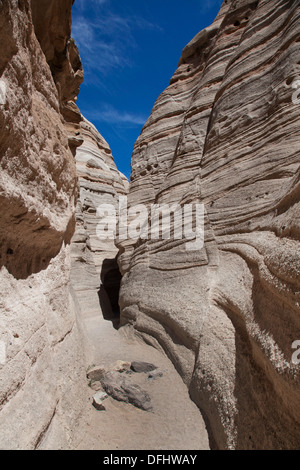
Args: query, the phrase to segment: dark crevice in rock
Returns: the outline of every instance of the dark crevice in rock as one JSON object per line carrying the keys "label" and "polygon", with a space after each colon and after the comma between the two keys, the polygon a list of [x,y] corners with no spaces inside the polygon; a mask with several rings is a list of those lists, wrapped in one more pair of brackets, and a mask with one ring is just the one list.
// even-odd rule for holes
{"label": "dark crevice in rock", "polygon": [[104,259],[101,272],[101,285],[98,294],[102,313],[105,320],[111,321],[115,329],[118,329],[120,325],[120,318],[119,295],[120,287],[122,276],[120,272],[119,267],[117,261],[117,257],[112,259]]}

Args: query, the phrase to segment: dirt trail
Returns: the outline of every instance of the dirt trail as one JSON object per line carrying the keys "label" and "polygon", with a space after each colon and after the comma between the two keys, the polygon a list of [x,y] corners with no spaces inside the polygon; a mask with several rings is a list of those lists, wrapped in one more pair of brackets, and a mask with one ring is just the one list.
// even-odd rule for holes
{"label": "dirt trail", "polygon": [[163,376],[153,379],[149,379],[147,373],[135,374],[131,379],[149,393],[153,406],[153,412],[146,412],[131,405],[119,402],[109,397],[104,401],[106,411],[97,411],[92,405],[92,397],[95,393],[88,385],[86,386],[88,407],[83,422],[79,423],[75,436],[76,448],[82,450],[196,450],[209,449],[207,433],[203,419],[196,405],[190,400],[187,389],[171,362],[162,352],[146,344],[138,338],[129,333],[127,327],[116,331],[110,322],[104,320],[99,315],[84,319],[90,341],[94,347],[94,353],[93,364],[109,366],[118,360],[129,361],[142,361],[154,363],[163,372]]}

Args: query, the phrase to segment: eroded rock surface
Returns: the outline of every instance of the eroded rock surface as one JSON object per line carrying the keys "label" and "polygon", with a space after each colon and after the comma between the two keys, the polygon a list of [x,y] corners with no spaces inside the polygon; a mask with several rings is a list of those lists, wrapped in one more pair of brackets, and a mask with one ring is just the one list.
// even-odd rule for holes
{"label": "eroded rock surface", "polygon": [[156,101],[152,113],[134,147],[129,204],[181,204],[199,202],[205,204],[205,242],[202,251],[187,252],[184,240],[142,240],[121,242],[119,259],[123,277],[120,300],[122,324],[131,323],[150,343],[154,337],[170,357],[189,388],[191,396],[204,413],[210,432],[212,446],[220,448],[266,449],[298,448],[300,435],[299,367],[291,362],[293,341],[300,338],[299,294],[300,264],[299,249],[300,227],[299,186],[300,108],[292,100],[293,84],[300,74],[300,9],[298,1],[270,0],[225,0],[214,23],[196,36],[184,50],[178,67],[168,87]]}
{"label": "eroded rock surface", "polygon": [[[300,337],[299,308],[299,205],[300,183],[299,160],[299,105],[292,101],[293,87],[300,74],[299,36],[300,12],[298,0],[225,0],[214,24],[198,34],[186,47],[168,89],[159,97],[134,149],[129,203],[135,204],[204,202],[205,206],[205,245],[201,251],[187,253],[184,241],[128,241],[120,245],[120,266],[124,277],[121,295],[122,324],[131,324],[150,344],[162,346],[186,382],[191,396],[204,413],[213,446],[220,448],[298,448],[300,436],[299,366],[291,363],[292,343]],[[116,260],[117,250],[112,242],[102,241],[97,237],[97,207],[104,202],[118,206],[118,196],[127,194],[127,180],[117,171],[109,147],[91,123],[82,118],[75,101],[84,74],[76,46],[70,37],[72,0],[16,0],[0,2],[0,77],[6,88],[5,102],[0,105],[0,281],[1,285],[0,320],[0,449],[71,448],[86,398],[83,385],[85,381],[83,329],[95,346],[105,343],[105,329],[99,319],[101,308],[106,320],[118,321],[118,290],[121,276]],[[168,416],[175,408],[165,401],[166,409],[160,409],[167,434],[173,433],[177,421]],[[166,388],[167,374],[149,384]],[[195,426],[185,426],[186,443]],[[152,430],[151,412],[142,415]],[[205,437],[204,448],[208,447],[202,421],[198,433]],[[100,353],[114,355],[108,347]],[[81,327],[79,311],[86,321]]]}
{"label": "eroded rock surface", "polygon": [[0,79],[6,86],[6,98],[0,106],[0,280],[1,287],[0,318],[0,340],[6,356],[1,358],[0,373],[0,449],[70,448],[72,440],[71,432],[83,408],[84,393],[81,385],[85,379],[81,336],[76,307],[69,291],[70,265],[70,242],[75,226],[75,208],[77,192],[77,181],[73,147],[69,141],[78,125],[79,110],[75,112],[77,118],[66,120],[67,103],[76,109],[74,101],[83,77],[81,63],[75,45],[70,43],[72,0],[23,0],[0,1]]}
{"label": "eroded rock surface", "polygon": [[[74,290],[79,308],[87,325],[87,333],[95,328],[95,323],[91,327],[89,322],[95,319],[96,323],[102,315],[107,321],[112,321],[117,328],[119,321],[119,308],[118,301],[121,276],[116,259],[118,251],[115,245],[114,238],[101,240],[97,234],[97,225],[101,219],[97,211],[102,204],[111,204],[118,212],[119,196],[127,194],[129,183],[125,176],[118,171],[108,144],[90,122],[84,118],[80,125],[83,143],[76,151],[76,163],[78,179],[78,190],[79,196],[76,209],[76,230],[72,242],[71,286]],[[93,341],[89,340],[90,346]]]}

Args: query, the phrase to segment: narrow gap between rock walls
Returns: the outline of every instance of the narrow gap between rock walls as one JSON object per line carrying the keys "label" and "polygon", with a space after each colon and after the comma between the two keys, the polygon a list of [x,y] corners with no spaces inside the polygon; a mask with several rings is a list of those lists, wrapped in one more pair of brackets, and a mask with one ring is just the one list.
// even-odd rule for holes
{"label": "narrow gap between rock walls", "polygon": [[120,318],[119,295],[122,276],[120,272],[116,257],[111,259],[105,259],[103,263],[100,277],[101,279],[101,284],[98,293],[100,306],[104,319],[112,322],[114,328],[119,330],[120,322]]}

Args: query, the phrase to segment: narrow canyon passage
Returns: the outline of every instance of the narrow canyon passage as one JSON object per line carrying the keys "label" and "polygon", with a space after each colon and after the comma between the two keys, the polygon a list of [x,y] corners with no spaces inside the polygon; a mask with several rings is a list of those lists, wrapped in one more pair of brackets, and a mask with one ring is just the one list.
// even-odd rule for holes
{"label": "narrow canyon passage", "polygon": [[[103,36],[112,45],[116,36],[103,19],[113,19],[122,2],[89,2],[69,0],[0,1],[0,255],[0,450],[199,450],[203,449],[254,450],[299,450],[300,436],[300,133],[300,0],[224,0],[215,20],[204,15],[193,38],[186,37],[172,69],[165,75],[161,65],[170,61],[182,32],[191,33],[190,19],[197,18],[186,6],[187,22],[179,15],[179,27],[160,31],[162,9],[160,1],[154,30],[143,28],[136,14],[142,2],[134,2],[132,15],[115,22],[119,45],[131,42],[130,26],[146,33],[144,42],[136,41],[142,57],[130,68],[133,79],[127,91],[125,76],[126,55],[118,48],[122,60],[106,75],[106,55],[97,45]],[[89,81],[89,66],[82,98],[78,99],[85,73],[80,54],[95,71],[95,89]],[[152,111],[148,112],[133,82],[137,81],[151,94]],[[127,137],[136,139],[131,148],[130,171],[124,159]],[[77,32],[87,45],[77,49],[72,10],[77,12]],[[152,64],[148,52],[154,51],[153,30],[162,35]],[[174,19],[175,1],[165,8],[167,22]],[[151,363],[151,370],[137,371],[133,363]],[[138,137],[131,133],[131,125],[143,126]],[[158,75],[167,87],[158,96]],[[203,214],[194,222],[185,214]],[[100,85],[102,67],[108,84]],[[114,93],[115,85],[121,93],[121,101]],[[86,24],[78,21],[86,11]],[[114,136],[122,139],[119,150]],[[136,78],[138,69],[146,81]]]}
{"label": "narrow canyon passage", "polygon": [[133,383],[137,384],[150,395],[154,411],[143,411],[130,404],[117,401],[109,396],[104,402],[106,410],[98,411],[92,406],[92,398],[95,393],[88,385],[88,381],[83,385],[86,390],[86,410],[74,433],[73,440],[76,450],[158,450],[162,449],[169,450],[196,450],[209,449],[208,437],[202,417],[197,407],[191,400],[185,385],[172,364],[162,351],[146,344],[143,340],[136,337],[129,326],[116,329],[111,321],[106,319],[99,308],[99,313],[84,319],[89,344],[89,348],[93,350],[93,355],[90,359],[91,363],[86,366],[103,365],[107,370],[118,360],[130,362],[135,361],[143,361],[155,364],[163,375],[152,379],[145,373],[135,374],[129,377]]}
{"label": "narrow canyon passage", "polygon": [[119,196],[127,193],[129,181],[117,170],[108,145],[92,124],[85,120],[81,125],[84,142],[78,149],[76,155],[76,163],[80,186],[80,199],[77,206],[77,222],[76,231],[71,243],[71,282],[79,317],[83,323],[86,364],[86,370],[92,366],[102,366],[108,371],[116,361],[142,361],[155,364],[162,375],[152,379],[145,373],[124,375],[132,384],[136,384],[150,396],[153,411],[144,411],[130,404],[117,401],[110,397],[104,400],[105,410],[100,411],[95,409],[92,403],[96,392],[89,387],[87,379],[82,385],[86,395],[85,407],[77,426],[72,428],[72,446],[78,449],[114,450],[119,449],[143,450],[148,449],[193,449],[197,450],[209,448],[207,432],[200,412],[189,396],[187,388],[171,362],[162,351],[146,344],[143,340],[135,336],[129,326],[119,328],[120,318],[120,311],[118,302],[121,278],[117,259],[118,251],[113,240],[102,240],[97,237],[97,208],[103,203],[117,206]]}

